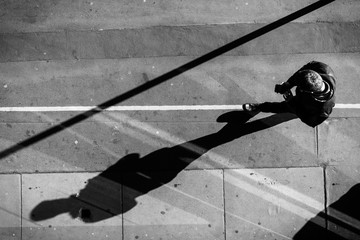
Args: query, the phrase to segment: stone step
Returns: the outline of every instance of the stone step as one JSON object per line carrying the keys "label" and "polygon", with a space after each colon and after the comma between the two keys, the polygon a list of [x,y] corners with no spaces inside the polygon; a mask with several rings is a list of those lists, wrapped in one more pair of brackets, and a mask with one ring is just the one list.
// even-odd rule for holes
{"label": "stone step", "polygon": [[[131,29],[95,31],[69,31],[34,33],[13,33],[0,35],[0,62],[32,61],[43,60],[65,60],[98,59],[138,58],[149,57],[176,56],[201,56],[230,42],[246,35],[264,26],[264,24],[246,24],[179,26],[171,27],[159,26],[137,29]],[[356,23],[290,23],[240,46],[224,54],[237,56],[242,55],[296,54],[315,53],[336,53],[359,52],[360,48],[360,26]]]}
{"label": "stone step", "polygon": [[[158,0],[117,1],[111,0],[94,1],[84,0],[38,1],[6,0],[0,4],[0,32],[28,32],[74,30],[115,29],[139,28],[163,25],[174,26],[210,24],[253,23],[269,23],[316,2],[315,0],[298,1],[294,0],[269,0],[265,1],[257,0],[250,1],[246,0],[228,0],[224,1],[208,0],[199,0],[195,2],[190,0],[177,1],[173,0],[162,1]],[[352,22],[359,21],[360,3],[356,0],[338,0],[295,21],[298,22]]]}

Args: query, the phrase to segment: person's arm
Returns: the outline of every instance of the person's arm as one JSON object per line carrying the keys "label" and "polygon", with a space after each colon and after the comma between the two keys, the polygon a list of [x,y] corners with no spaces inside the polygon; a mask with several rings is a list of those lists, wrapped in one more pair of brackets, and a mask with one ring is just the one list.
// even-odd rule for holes
{"label": "person's arm", "polygon": [[325,74],[330,76],[334,78],[334,74],[332,69],[327,65],[324,63],[316,61],[312,61],[308,63],[307,63],[291,76],[287,81],[282,83],[275,86],[275,92],[278,93],[283,94],[288,91],[292,88],[299,85],[299,81],[302,81],[303,79],[297,77],[298,73],[304,70],[312,70],[320,74],[321,75]]}
{"label": "person's arm", "polygon": [[298,78],[296,77],[297,71],[295,74],[290,77],[287,81],[280,84],[276,84],[275,87],[275,92],[278,93],[283,94],[289,91],[290,91],[291,88],[298,85]]}
{"label": "person's arm", "polygon": [[309,62],[309,63],[305,65],[292,75],[287,81],[280,84],[276,84],[275,87],[275,92],[278,93],[283,94],[289,91],[289,90],[295,86],[298,86],[299,82],[299,78],[297,76],[298,72],[307,69],[308,69],[316,62],[312,61],[314,62]]}

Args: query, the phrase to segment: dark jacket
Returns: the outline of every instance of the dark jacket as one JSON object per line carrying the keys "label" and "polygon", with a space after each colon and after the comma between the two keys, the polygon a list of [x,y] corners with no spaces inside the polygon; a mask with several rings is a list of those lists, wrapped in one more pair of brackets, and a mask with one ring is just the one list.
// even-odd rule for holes
{"label": "dark jacket", "polygon": [[314,96],[313,94],[302,92],[298,86],[296,89],[296,95],[289,104],[294,108],[296,113],[301,120],[308,125],[314,127],[322,122],[328,118],[331,113],[333,108],[335,105],[335,98],[336,82],[333,70],[329,66],[324,63],[313,61],[305,65],[294,74],[287,82],[290,88],[301,85],[301,81],[303,81],[303,79],[297,77],[297,72],[304,70],[312,70],[318,73],[326,83],[327,94],[320,97]]}

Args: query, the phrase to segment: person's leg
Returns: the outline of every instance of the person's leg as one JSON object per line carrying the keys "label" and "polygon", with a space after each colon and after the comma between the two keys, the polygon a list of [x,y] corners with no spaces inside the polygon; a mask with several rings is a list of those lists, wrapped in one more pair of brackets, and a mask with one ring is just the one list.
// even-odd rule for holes
{"label": "person's leg", "polygon": [[289,113],[294,113],[292,109],[290,107],[288,103],[289,102],[282,101],[284,102],[265,102],[258,105],[258,110],[262,112],[273,113],[286,113],[291,112]]}
{"label": "person's leg", "polygon": [[291,113],[296,114],[296,99],[294,98],[290,98],[286,101],[278,102],[274,102],[254,103],[248,103],[243,105],[243,107],[244,111],[253,112],[257,112],[278,113]]}

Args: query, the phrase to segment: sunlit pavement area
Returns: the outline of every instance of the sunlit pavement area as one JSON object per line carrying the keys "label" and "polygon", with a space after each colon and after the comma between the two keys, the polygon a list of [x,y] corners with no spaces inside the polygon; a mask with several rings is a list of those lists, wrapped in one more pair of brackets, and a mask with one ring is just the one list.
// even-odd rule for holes
{"label": "sunlit pavement area", "polygon": [[[116,102],[113,109],[103,109],[69,125],[64,123],[105,102],[122,96],[164,74],[317,1],[273,0],[182,1],[138,0],[134,1],[92,0],[55,0],[51,1],[1,0],[0,8],[0,239],[47,240],[76,239],[202,239],[244,240],[253,239],[360,239],[360,213],[358,205],[360,198],[360,96],[358,92],[360,88],[360,0],[337,0],[256,38],[148,89]],[[313,59],[332,66],[337,78],[337,104],[331,117],[319,126],[311,128],[289,114],[248,114],[230,107],[249,102],[282,101],[282,96],[274,93],[274,85],[287,80],[296,70]]]}

